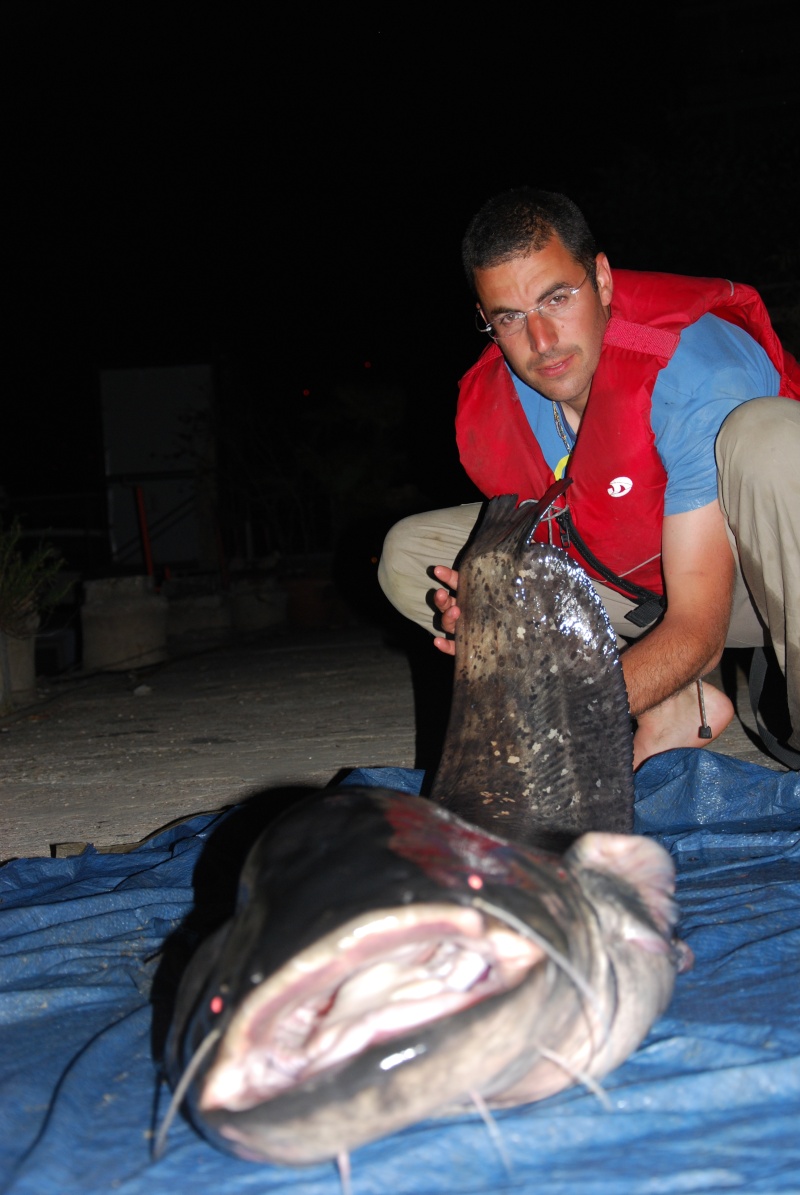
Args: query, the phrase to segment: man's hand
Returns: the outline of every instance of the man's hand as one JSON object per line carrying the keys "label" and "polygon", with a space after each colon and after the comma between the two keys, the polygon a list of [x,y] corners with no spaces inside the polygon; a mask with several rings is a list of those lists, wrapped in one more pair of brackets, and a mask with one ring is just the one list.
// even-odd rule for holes
{"label": "man's hand", "polygon": [[[436,566],[433,570],[435,577],[447,588],[441,588],[435,591],[433,597],[434,603],[439,614],[442,628],[446,635],[453,636],[455,629],[456,621],[460,614],[460,610],[456,603],[455,593],[458,585],[458,571],[444,566]],[[455,655],[455,644],[452,638],[447,638],[443,636],[435,636],[433,642],[436,647],[445,654]]]}

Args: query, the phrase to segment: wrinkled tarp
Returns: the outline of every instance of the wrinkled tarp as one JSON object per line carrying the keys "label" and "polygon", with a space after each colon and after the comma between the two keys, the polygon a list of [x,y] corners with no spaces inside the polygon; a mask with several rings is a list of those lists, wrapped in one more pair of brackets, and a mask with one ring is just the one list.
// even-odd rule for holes
{"label": "wrinkled tarp", "polygon": [[[637,775],[637,830],[664,842],[677,864],[682,936],[695,952],[695,968],[679,977],[671,1005],[633,1056],[603,1082],[612,1109],[578,1088],[539,1103],[496,1115],[511,1173],[478,1116],[424,1123],[357,1151],[352,1157],[352,1195],[531,1192],[541,1195],[661,1195],[668,1192],[799,1192],[800,1175],[800,777],[733,760],[706,750],[671,751],[648,761]],[[151,1158],[152,1141],[170,1100],[156,1058],[179,964],[232,897],[244,846],[233,832],[241,806],[215,817],[200,816],[164,832],[128,854],[99,854],[91,848],[75,859],[18,859],[0,870],[0,1190],[18,1195],[161,1195],[168,1192],[342,1195],[334,1164],[292,1170],[241,1161],[219,1152],[177,1116],[160,1160]],[[350,774],[349,780],[419,791],[422,772],[374,768]],[[241,822],[239,836],[252,843],[254,826]]]}

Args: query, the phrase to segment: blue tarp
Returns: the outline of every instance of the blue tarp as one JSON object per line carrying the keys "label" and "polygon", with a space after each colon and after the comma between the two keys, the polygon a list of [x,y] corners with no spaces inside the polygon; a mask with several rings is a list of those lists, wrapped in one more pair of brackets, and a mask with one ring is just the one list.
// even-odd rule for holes
{"label": "blue tarp", "polygon": [[[511,1172],[477,1115],[424,1123],[353,1154],[353,1195],[526,1192],[544,1195],[655,1195],[696,1192],[800,1192],[800,776],[742,763],[708,751],[673,751],[649,760],[637,775],[637,830],[666,844],[677,864],[682,936],[694,950],[695,968],[678,977],[673,1003],[632,1057],[603,1082],[612,1108],[578,1087],[544,1102],[496,1115]],[[0,1190],[17,1195],[144,1195],[296,1192],[300,1195],[342,1195],[334,1164],[295,1170],[240,1161],[216,1150],[178,1116],[159,1161],[151,1160],[152,1140],[169,1102],[156,1061],[166,991],[165,965],[177,940],[187,945],[205,886],[209,909],[223,872],[207,865],[209,854],[236,817],[236,809],[216,817],[200,816],[160,835],[128,854],[99,854],[91,848],[75,859],[18,859],[0,870]],[[352,772],[348,780],[418,791],[423,773],[394,768]]]}

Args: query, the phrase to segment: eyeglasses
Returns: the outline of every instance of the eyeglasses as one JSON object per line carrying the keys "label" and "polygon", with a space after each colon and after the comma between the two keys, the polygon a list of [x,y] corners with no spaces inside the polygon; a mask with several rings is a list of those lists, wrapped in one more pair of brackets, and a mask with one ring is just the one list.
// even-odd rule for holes
{"label": "eyeglasses", "polygon": [[578,293],[587,280],[588,273],[579,285],[574,287],[561,287],[551,293],[544,302],[526,311],[517,311],[503,312],[488,323],[484,323],[485,318],[480,311],[476,313],[476,323],[479,331],[487,334],[495,341],[511,337],[519,333],[526,324],[529,316],[533,314],[559,319],[576,306]]}

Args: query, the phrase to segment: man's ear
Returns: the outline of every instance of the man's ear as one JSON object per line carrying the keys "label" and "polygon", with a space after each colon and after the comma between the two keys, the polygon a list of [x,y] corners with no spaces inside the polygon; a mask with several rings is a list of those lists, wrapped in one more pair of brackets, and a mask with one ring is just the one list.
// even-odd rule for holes
{"label": "man's ear", "polygon": [[613,294],[613,280],[610,267],[607,256],[601,252],[595,257],[596,267],[597,291],[601,299],[602,304],[607,307],[611,305]]}

